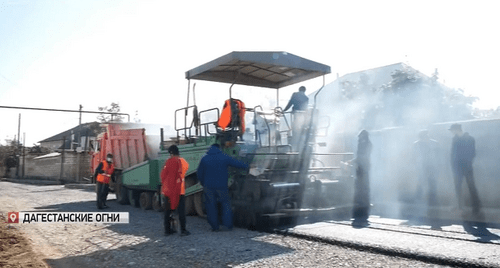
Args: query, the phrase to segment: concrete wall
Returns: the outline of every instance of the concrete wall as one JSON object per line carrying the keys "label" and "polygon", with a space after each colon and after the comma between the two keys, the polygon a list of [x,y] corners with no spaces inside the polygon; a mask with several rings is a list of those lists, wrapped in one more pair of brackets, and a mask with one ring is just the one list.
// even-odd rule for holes
{"label": "concrete wall", "polygon": [[[416,167],[413,152],[413,144],[417,139],[419,129],[401,128],[396,128],[377,131],[372,131],[370,137],[373,144],[373,150],[371,159],[372,163],[370,177],[372,202],[410,202],[416,191],[417,186],[420,182],[416,172]],[[476,139],[476,155],[473,164],[475,183],[483,208],[497,208],[500,203],[500,196],[497,191],[500,187],[500,166],[498,162],[500,158],[500,140],[498,134],[500,130],[500,120],[474,120],[461,122],[463,130]],[[446,206],[456,206],[457,201],[453,176],[451,168],[450,154],[453,135],[448,129],[452,123],[439,123],[428,127],[430,137],[439,142],[440,148],[437,162],[438,170],[436,178],[439,205]],[[464,179],[462,189],[466,204],[470,204],[470,196],[468,187]]]}
{"label": "concrete wall", "polygon": [[[35,178],[57,180],[61,177],[61,154],[56,155],[36,156],[26,155],[24,167],[24,178]],[[64,152],[64,158],[62,180],[66,182],[84,182],[87,181],[81,178],[90,178],[91,174],[90,167],[90,155],[87,153],[77,153],[72,151],[70,152]],[[23,161],[21,157],[19,176],[22,175],[23,166]],[[13,172],[15,175],[15,168]]]}

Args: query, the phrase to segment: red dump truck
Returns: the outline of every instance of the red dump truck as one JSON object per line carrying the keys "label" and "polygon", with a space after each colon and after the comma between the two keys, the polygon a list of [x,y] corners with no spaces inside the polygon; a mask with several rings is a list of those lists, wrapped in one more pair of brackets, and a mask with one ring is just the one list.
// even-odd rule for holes
{"label": "red dump truck", "polygon": [[[141,163],[148,160],[153,150],[147,145],[145,132],[145,128],[137,129],[125,129],[121,124],[111,123],[102,125],[104,131],[98,135],[92,154],[91,165],[91,174],[94,174],[96,168],[106,157],[108,153],[112,154],[116,172],[118,173],[116,178],[120,178],[119,174],[122,170]],[[110,185],[110,190],[116,193],[119,203],[122,196],[120,187],[114,187],[118,184],[112,183]],[[93,182],[96,180],[93,177]]]}

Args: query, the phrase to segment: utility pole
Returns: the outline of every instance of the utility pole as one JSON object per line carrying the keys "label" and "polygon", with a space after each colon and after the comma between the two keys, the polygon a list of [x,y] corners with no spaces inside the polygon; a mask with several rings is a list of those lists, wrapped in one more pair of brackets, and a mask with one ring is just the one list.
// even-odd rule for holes
{"label": "utility pole", "polygon": [[79,125],[81,125],[82,113],[82,109],[83,107],[80,103],[79,108]]}
{"label": "utility pole", "polygon": [[21,112],[19,115],[18,127],[17,142],[17,153],[16,155],[18,159],[17,158],[16,173],[16,178],[18,178],[19,174],[19,164],[20,160],[19,158],[21,150],[20,149],[20,135],[21,117]]}
{"label": "utility pole", "polygon": [[63,142],[61,156],[61,165],[59,181],[61,185],[63,180],[64,164],[64,156],[65,148],[66,138],[67,137],[63,136]]}
{"label": "utility pole", "polygon": [[18,136],[17,134],[18,138],[18,148],[20,145],[20,134],[21,118],[21,114],[19,114],[18,127]]}
{"label": "utility pole", "polygon": [[[77,137],[78,141],[77,140],[78,145],[76,145],[81,147],[80,141],[81,143],[81,128],[82,110],[83,107],[80,103],[79,108],[79,112],[80,110],[79,117],[78,133]],[[79,182],[80,180],[80,154],[77,150],[76,156],[77,162],[76,181]]]}
{"label": "utility pole", "polygon": [[23,141],[22,158],[23,161],[22,166],[22,174],[21,178],[24,179],[25,175],[25,151],[26,145],[25,147],[26,141],[26,135],[24,131],[23,134]]}

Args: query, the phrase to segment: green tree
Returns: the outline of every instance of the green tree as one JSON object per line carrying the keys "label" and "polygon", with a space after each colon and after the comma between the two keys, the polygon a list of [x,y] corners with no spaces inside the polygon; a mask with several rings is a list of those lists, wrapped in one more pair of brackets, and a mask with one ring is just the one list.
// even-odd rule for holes
{"label": "green tree", "polygon": [[0,145],[0,166],[5,167],[6,167],[8,157],[13,157],[17,159],[16,155],[18,155],[18,145],[16,140],[12,139],[13,140],[7,139],[5,140],[6,144],[7,145]]}
{"label": "green tree", "polygon": [[97,119],[102,123],[123,122],[123,116],[119,115],[120,111],[120,107],[118,103],[116,103],[112,102],[110,106],[98,107],[98,111],[104,112],[97,117]]}
{"label": "green tree", "polygon": [[430,78],[409,67],[408,65],[391,73],[391,81],[377,88],[369,83],[369,77],[365,74],[361,75],[359,81],[341,81],[341,98],[357,110],[357,115],[361,120],[362,128],[373,129],[409,125],[425,126],[431,123],[472,119],[474,111],[472,104],[479,98],[471,96],[466,96],[461,89],[448,88],[438,82],[439,76],[437,69]]}
{"label": "green tree", "polygon": [[473,118],[473,103],[479,98],[471,96],[465,96],[463,90],[446,87],[438,82],[438,72],[436,70],[431,77],[424,76],[417,71],[407,66],[405,68],[395,71],[392,75],[392,80],[383,90],[384,95],[383,100],[387,109],[385,113],[392,113],[394,120],[394,125],[397,126],[409,124],[427,124],[439,122],[450,121],[464,120]]}

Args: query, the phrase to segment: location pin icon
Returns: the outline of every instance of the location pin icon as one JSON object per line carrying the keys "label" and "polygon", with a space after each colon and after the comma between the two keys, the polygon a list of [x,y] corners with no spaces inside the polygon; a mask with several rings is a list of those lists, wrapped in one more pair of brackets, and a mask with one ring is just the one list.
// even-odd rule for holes
{"label": "location pin icon", "polygon": [[15,213],[11,213],[10,216],[11,222],[16,222],[17,215]]}

